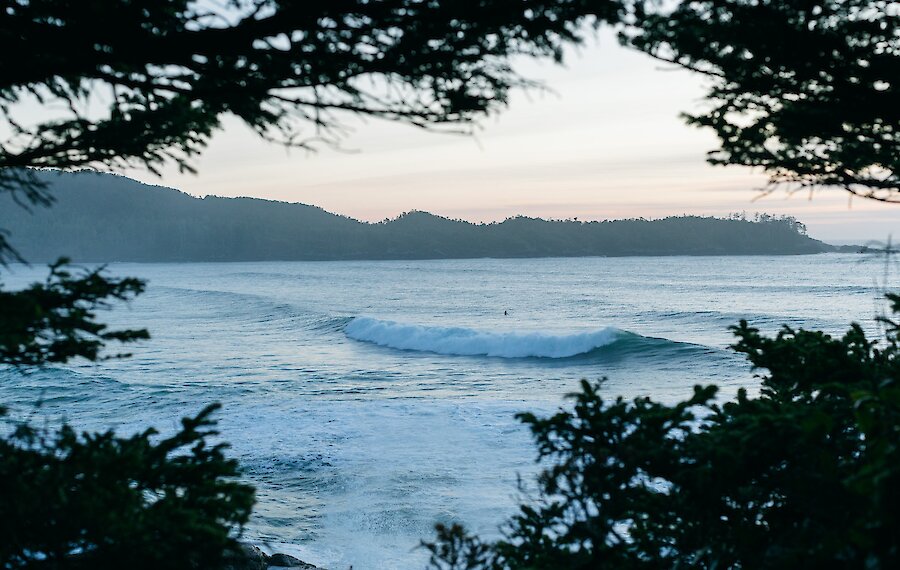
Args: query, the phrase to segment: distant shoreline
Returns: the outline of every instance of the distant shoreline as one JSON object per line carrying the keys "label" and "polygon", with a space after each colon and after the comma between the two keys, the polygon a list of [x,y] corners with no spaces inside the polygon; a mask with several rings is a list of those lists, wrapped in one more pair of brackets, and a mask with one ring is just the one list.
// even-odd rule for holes
{"label": "distant shoreline", "polygon": [[[716,257],[731,258],[752,257],[750,258],[832,255],[851,255],[874,254],[879,252],[870,248],[868,251],[831,251],[812,253],[754,254],[705,254],[633,255],[601,256],[597,255],[565,256],[511,257],[427,258],[335,259],[280,259],[236,260],[164,260],[142,261],[118,260],[72,260],[72,264],[101,264],[105,265],[128,264],[138,265],[223,264],[294,263],[356,263],[379,262],[430,262],[453,261],[492,261],[540,260],[603,259],[617,259],[630,258],[641,259],[664,258],[712,258]],[[7,263],[8,268],[26,268],[54,262],[59,258],[49,259],[28,260],[24,263],[18,262]]]}
{"label": "distant shoreline", "polygon": [[318,207],[251,198],[193,197],[174,189],[146,185],[126,177],[92,172],[71,173],[40,171],[39,175],[56,201],[50,208],[36,208],[30,213],[14,206],[8,197],[0,198],[0,228],[9,231],[11,243],[29,263],[52,261],[63,255],[78,263],[179,262],[394,261],[472,259],[525,259],[603,257],[743,256],[798,255],[831,252],[859,252],[864,246],[833,246],[808,236],[804,224],[791,217],[760,214],[750,218],[739,214],[724,218],[696,216],[599,221],[549,220],[520,216],[489,224],[477,224],[414,211],[384,222],[368,223],[333,214]]}

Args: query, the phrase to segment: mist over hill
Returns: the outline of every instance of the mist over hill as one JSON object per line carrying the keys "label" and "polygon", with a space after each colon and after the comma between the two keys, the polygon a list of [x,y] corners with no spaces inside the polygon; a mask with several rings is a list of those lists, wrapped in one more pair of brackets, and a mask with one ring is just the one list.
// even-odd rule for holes
{"label": "mist over hill", "polygon": [[498,223],[478,224],[448,219],[423,212],[410,212],[388,222],[365,223],[312,206],[251,198],[194,197],[173,189],[147,185],[122,176],[89,172],[68,173],[41,172],[57,202],[50,208],[33,208],[30,213],[14,204],[7,195],[0,196],[0,227],[11,232],[11,241],[25,259],[34,262],[51,261],[63,254],[79,262],[245,261],[284,260],[423,259],[496,257],[503,258],[563,256],[808,254],[837,249],[805,235],[804,225],[791,218],[763,216],[753,220],[687,216],[650,220],[637,219],[595,222],[561,221],[516,217]]}

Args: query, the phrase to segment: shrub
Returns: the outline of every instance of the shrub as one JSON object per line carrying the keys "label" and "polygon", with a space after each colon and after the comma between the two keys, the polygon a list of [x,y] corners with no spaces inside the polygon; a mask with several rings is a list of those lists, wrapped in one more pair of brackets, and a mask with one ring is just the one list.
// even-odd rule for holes
{"label": "shrub", "polygon": [[181,430],[161,440],[153,429],[128,437],[117,437],[113,432],[77,434],[68,424],[58,429],[39,429],[7,419],[8,435],[0,440],[0,564],[4,568],[74,568],[166,569],[220,568],[227,552],[236,548],[235,538],[249,517],[254,495],[252,487],[236,482],[237,463],[223,455],[224,444],[211,445],[207,439],[216,435],[209,416],[218,406],[212,404],[195,417],[183,419]]}
{"label": "shrub", "polygon": [[[772,339],[743,322],[732,328],[738,340],[733,348],[747,355],[754,368],[764,372],[758,397],[742,389],[734,400],[718,404],[715,386],[695,387],[693,397],[672,406],[646,398],[603,400],[600,384],[583,382],[572,409],[546,418],[520,414],[533,433],[541,460],[548,464],[538,478],[539,498],[521,507],[506,526],[504,539],[489,543],[469,534],[460,526],[438,526],[436,542],[424,544],[431,553],[431,567],[444,569],[715,568],[900,568],[900,388],[900,324],[884,318],[885,338],[881,343],[870,340],[856,324],[840,339],[819,332],[784,328]],[[894,314],[900,313],[900,295],[888,295]]]}

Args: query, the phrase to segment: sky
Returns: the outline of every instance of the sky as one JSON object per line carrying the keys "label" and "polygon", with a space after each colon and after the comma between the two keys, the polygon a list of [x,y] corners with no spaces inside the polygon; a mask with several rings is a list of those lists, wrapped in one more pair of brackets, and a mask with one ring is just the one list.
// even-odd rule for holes
{"label": "sky", "polygon": [[859,199],[835,189],[793,195],[780,191],[765,197],[760,191],[767,179],[760,172],[741,167],[717,167],[706,164],[705,153],[717,147],[713,133],[687,126],[678,113],[703,109],[704,78],[619,46],[610,32],[601,32],[591,43],[569,53],[565,67],[546,62],[522,61],[517,67],[523,75],[543,81],[553,92],[516,92],[506,112],[483,120],[475,136],[435,133],[380,120],[347,118],[346,123],[352,130],[340,149],[320,148],[317,152],[289,149],[262,141],[239,122],[228,118],[197,165],[199,174],[180,174],[173,168],[165,169],[161,178],[139,169],[126,174],[149,183],[174,187],[193,195],[247,196],[310,204],[362,220],[377,221],[414,209],[481,223],[517,215],[586,220],[638,217],[653,218],[682,214],[719,215],[742,211],[793,215],[807,224],[811,236],[836,243],[886,240],[889,235],[900,236],[900,207]]}

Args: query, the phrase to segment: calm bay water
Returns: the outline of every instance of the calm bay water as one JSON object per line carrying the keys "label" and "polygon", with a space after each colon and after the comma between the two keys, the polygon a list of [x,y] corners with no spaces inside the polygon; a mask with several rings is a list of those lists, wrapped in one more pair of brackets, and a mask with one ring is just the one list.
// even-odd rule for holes
{"label": "calm bay water", "polygon": [[[733,340],[727,328],[742,318],[771,333],[782,324],[841,333],[855,320],[874,333],[883,281],[884,261],[856,255],[827,254],[791,257],[628,258],[204,264],[113,264],[110,274],[147,278],[149,290],[137,300],[102,316],[114,326],[148,327],[154,338],[134,348],[132,359],[47,369],[26,374],[0,369],[0,402],[29,414],[37,398],[44,400],[39,415],[67,418],[80,428],[134,431],[152,425],[164,432],[175,429],[178,419],[215,400],[225,405],[219,416],[221,431],[258,491],[259,503],[247,536],[329,568],[421,568],[425,557],[417,542],[430,536],[434,522],[458,520],[487,535],[496,535],[498,524],[512,512],[517,499],[516,474],[533,475],[535,453],[527,432],[512,416],[519,411],[553,412],[582,379],[609,377],[604,389],[611,396],[649,395],[668,402],[688,395],[695,383],[719,383],[726,394],[758,384],[743,359],[726,348]],[[39,268],[4,271],[4,283],[12,287],[43,277]]]}

